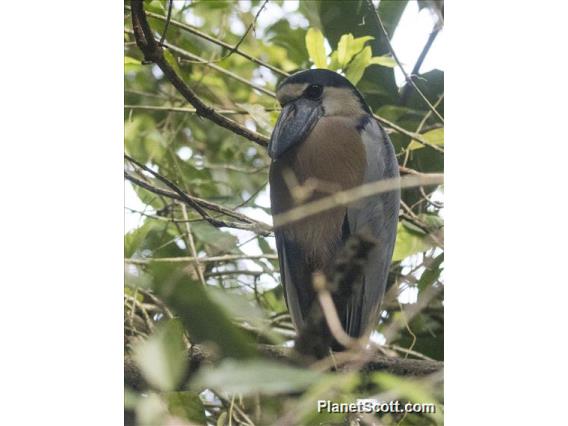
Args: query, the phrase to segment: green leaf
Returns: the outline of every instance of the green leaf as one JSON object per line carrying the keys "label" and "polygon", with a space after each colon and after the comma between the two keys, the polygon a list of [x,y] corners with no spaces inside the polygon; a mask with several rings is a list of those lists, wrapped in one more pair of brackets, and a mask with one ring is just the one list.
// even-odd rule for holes
{"label": "green leaf", "polygon": [[375,39],[371,36],[366,36],[355,38],[351,33],[342,35],[338,43],[337,52],[337,59],[339,68],[345,69],[345,68],[353,58],[356,55],[362,50],[366,42]]}
{"label": "green leaf", "polygon": [[371,47],[367,46],[357,55],[349,65],[346,71],[346,76],[348,80],[355,85],[357,84],[362,77],[365,70],[368,65],[372,55]]}
{"label": "green leaf", "polygon": [[125,55],[124,60],[124,69],[125,73],[133,72],[138,71],[141,67],[141,61],[138,60],[134,58]]}
{"label": "green leaf", "polygon": [[226,315],[224,310],[211,300],[202,284],[193,281],[185,268],[169,264],[153,263],[149,271],[153,278],[153,285],[156,292],[172,309],[178,315],[189,334],[193,343],[209,344],[222,356],[237,358],[246,358],[254,356],[256,352],[250,337],[237,328]]}
{"label": "green leaf", "polygon": [[146,340],[137,345],[134,350],[134,358],[147,381],[154,386],[164,391],[174,390],[180,382],[186,370],[187,364],[187,353],[183,339],[183,329],[179,321],[175,320],[170,320],[164,324],[152,335]]}
{"label": "green leaf", "polygon": [[269,395],[302,391],[319,379],[325,376],[321,373],[307,369],[294,367],[272,361],[257,359],[246,361],[225,360],[217,367],[207,367],[200,369],[196,377],[191,383],[191,387],[197,390],[205,388],[210,388],[231,394],[237,394],[250,395],[258,392]]}
{"label": "green leaf", "polygon": [[423,235],[421,235],[411,230],[406,226],[399,222],[397,230],[397,236],[392,261],[400,261],[411,255],[426,251],[434,245]]}
{"label": "green leaf", "polygon": [[304,66],[309,58],[308,52],[306,48],[306,30],[302,28],[291,29],[289,21],[285,19],[281,19],[266,29],[268,40],[272,43],[285,49],[287,58],[294,63],[296,67]]}
{"label": "green leaf", "polygon": [[392,57],[388,56],[378,56],[371,58],[369,65],[378,65],[391,68],[395,67],[397,64],[395,60]]}
{"label": "green leaf", "polygon": [[443,261],[444,257],[444,253],[440,253],[425,270],[418,281],[417,285],[420,291],[433,284],[437,280],[441,273],[443,268],[440,267]]}
{"label": "green leaf", "polygon": [[208,246],[216,248],[218,251],[227,252],[236,246],[238,241],[236,237],[226,232],[220,230],[207,223],[199,223],[199,222],[192,225],[192,229],[197,239]]}
{"label": "green leaf", "polygon": [[218,426],[225,426],[225,422],[228,416],[228,415],[227,411],[225,411],[220,414],[216,424]]}
{"label": "green leaf", "polygon": [[125,56],[124,59],[124,64],[140,65],[141,63],[142,62],[134,58],[127,56]]}
{"label": "green leaf", "polygon": [[325,411],[319,413],[312,407],[317,407],[317,400],[332,400],[339,403],[343,402],[347,403],[355,400],[353,392],[361,383],[360,375],[355,372],[345,372],[339,375],[334,375],[328,374],[310,387],[301,397],[297,405],[297,417],[302,419],[301,424],[309,425],[342,424],[346,415],[339,413],[332,413]]}
{"label": "green leaf", "polygon": [[337,58],[339,67],[342,68],[346,65],[348,61],[347,56],[348,58],[348,48],[350,43],[353,39],[353,34],[345,34],[340,38],[337,49]]}
{"label": "green leaf", "polygon": [[246,296],[223,290],[216,288],[208,288],[208,294],[215,303],[223,308],[231,318],[238,320],[245,321],[254,327],[260,333],[275,344],[281,343],[283,341],[278,334],[273,331],[269,324],[269,320],[265,315],[263,310],[255,303],[248,300]]}
{"label": "green leaf", "polygon": [[324,37],[320,30],[315,28],[310,28],[307,32],[305,41],[308,52],[310,59],[314,64],[318,68],[327,68],[327,60],[325,50],[324,41]]}
{"label": "green leaf", "polygon": [[[434,145],[440,146],[444,146],[444,128],[436,128],[420,135],[427,142]],[[426,146],[419,142],[412,140],[407,149],[412,150],[416,150],[424,148]]]}
{"label": "green leaf", "polygon": [[176,58],[168,49],[164,49],[164,56],[166,60],[172,67],[176,73],[180,78],[183,74],[181,69],[178,63]]}
{"label": "green leaf", "polygon": [[183,391],[179,392],[170,392],[165,394],[164,397],[166,401],[169,413],[177,417],[188,420],[194,424],[206,425],[207,421],[203,404],[198,394],[190,391]]}
{"label": "green leaf", "polygon": [[338,54],[337,50],[336,50],[332,52],[330,56],[330,62],[328,66],[328,69],[335,71],[336,71],[340,68],[338,60]]}
{"label": "green leaf", "polygon": [[165,14],[164,1],[162,0],[152,0],[149,2],[145,2],[145,9],[151,12],[159,14]]}
{"label": "green leaf", "polygon": [[395,395],[397,399],[405,399],[417,403],[433,403],[437,405],[435,413],[431,414],[424,414],[435,419],[435,424],[442,424],[442,418],[443,416],[440,404],[436,399],[431,387],[428,382],[410,379],[407,377],[398,377],[390,374],[382,373],[373,373],[370,377],[370,379],[384,389]]}

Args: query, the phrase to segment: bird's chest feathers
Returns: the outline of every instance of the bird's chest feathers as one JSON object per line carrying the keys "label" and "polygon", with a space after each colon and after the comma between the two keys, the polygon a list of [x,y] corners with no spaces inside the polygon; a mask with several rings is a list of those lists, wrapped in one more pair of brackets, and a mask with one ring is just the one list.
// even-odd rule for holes
{"label": "bird's chest feathers", "polygon": [[350,188],[362,182],[366,161],[364,148],[360,135],[352,121],[341,117],[322,117],[305,141],[292,151],[289,165],[301,183],[305,183],[308,179],[317,180],[324,186],[336,186],[338,190]]}
{"label": "bird's chest feathers", "polygon": [[[354,121],[341,117],[322,117],[304,142],[293,148],[271,167],[270,177],[272,205],[273,213],[279,213],[328,195],[360,185],[363,181],[366,165],[366,156],[363,143]],[[296,241],[314,258],[323,260],[334,252],[337,244],[341,241],[342,227],[346,212],[346,207],[338,207],[289,225],[283,230],[288,237]],[[294,185],[302,187],[301,191],[294,190]]]}

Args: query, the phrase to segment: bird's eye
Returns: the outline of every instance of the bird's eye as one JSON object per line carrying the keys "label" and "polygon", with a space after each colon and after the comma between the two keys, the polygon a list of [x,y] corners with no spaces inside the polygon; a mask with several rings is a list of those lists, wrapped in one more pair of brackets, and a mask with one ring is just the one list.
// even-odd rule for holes
{"label": "bird's eye", "polygon": [[320,85],[316,84],[312,84],[305,89],[305,96],[311,99],[319,99],[321,96],[323,91],[323,87]]}

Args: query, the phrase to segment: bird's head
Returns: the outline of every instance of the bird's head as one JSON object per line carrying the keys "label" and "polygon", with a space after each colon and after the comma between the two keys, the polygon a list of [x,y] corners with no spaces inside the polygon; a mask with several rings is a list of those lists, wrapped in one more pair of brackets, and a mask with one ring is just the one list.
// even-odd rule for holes
{"label": "bird's head", "polygon": [[293,74],[282,81],[277,88],[276,96],[283,109],[273,131],[268,148],[269,156],[276,161],[283,153],[293,146],[303,142],[317,123],[320,118],[331,116],[342,116],[356,121],[369,114],[370,110],[359,91],[344,77],[332,71],[323,69],[310,69]]}

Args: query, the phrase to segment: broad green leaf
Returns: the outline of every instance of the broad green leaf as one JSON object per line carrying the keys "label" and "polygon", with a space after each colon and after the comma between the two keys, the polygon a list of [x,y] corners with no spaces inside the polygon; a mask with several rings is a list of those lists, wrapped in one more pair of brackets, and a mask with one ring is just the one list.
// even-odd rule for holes
{"label": "broad green leaf", "polygon": [[192,225],[192,229],[196,238],[203,243],[215,248],[219,251],[228,252],[236,246],[237,242],[237,238],[227,232],[222,231],[214,227],[208,223],[199,223],[199,222]]}
{"label": "broad green leaf", "polygon": [[162,228],[165,226],[163,224],[159,224],[154,221],[145,220],[143,224],[139,227],[129,232],[125,235],[124,246],[124,257],[129,258],[133,256],[142,246],[144,241],[149,233],[158,228]]}
{"label": "broad green leaf", "polygon": [[316,28],[310,28],[306,34],[306,45],[309,55],[310,59],[314,64],[318,68],[327,68],[327,60],[325,50],[324,41],[324,37],[320,30]]}
{"label": "broad green leaf", "polygon": [[237,318],[246,319],[254,324],[260,324],[265,318],[262,310],[256,305],[252,303],[243,295],[239,295],[215,288],[208,289],[208,294],[214,302],[225,309],[232,318]]}
{"label": "broad green leaf", "polygon": [[342,68],[347,64],[348,60],[348,50],[350,43],[353,39],[353,34],[344,34],[339,41],[337,49],[337,58],[339,67]]}
{"label": "broad green leaf", "polygon": [[212,344],[214,348],[221,355],[236,358],[247,358],[255,355],[256,351],[249,336],[244,333],[233,324],[221,307],[212,301],[202,284],[192,280],[186,268],[169,264],[153,263],[149,271],[153,277],[153,285],[156,292],[180,318],[189,334],[192,342],[197,343]]}
{"label": "broad green leaf", "polygon": [[346,72],[346,76],[348,80],[355,85],[357,84],[362,77],[365,70],[368,65],[372,55],[371,47],[367,46],[358,54],[348,66]]}
{"label": "broad green leaf", "polygon": [[388,56],[378,56],[371,58],[371,59],[369,63],[371,65],[378,65],[391,68],[395,67],[397,64],[395,60],[392,57]]}
{"label": "broad green leaf", "polygon": [[417,285],[420,291],[433,284],[437,280],[441,273],[443,268],[441,267],[444,257],[444,253],[440,253],[425,270],[418,281]]}
{"label": "broad green leaf", "polygon": [[[440,146],[444,146],[444,128],[436,128],[420,135],[427,142],[434,145]],[[426,146],[419,142],[412,140],[408,147],[409,150],[416,150],[424,148]]]}
{"label": "broad green leaf", "polygon": [[346,372],[340,375],[327,375],[311,386],[301,397],[296,408],[297,412],[297,418],[301,420],[301,424],[312,425],[334,424],[338,423],[342,425],[345,415],[338,413],[331,413],[324,411],[318,414],[314,407],[317,407],[317,400],[331,400],[334,402],[352,402],[356,399],[353,393],[357,386],[361,384],[360,376],[355,372]]}
{"label": "broad green leaf", "polygon": [[124,60],[124,69],[125,73],[138,71],[141,67],[141,62],[138,60],[134,58],[125,55]]}
{"label": "broad green leaf", "polygon": [[167,405],[169,413],[182,419],[188,420],[193,424],[205,425],[207,422],[203,404],[198,394],[190,391],[181,391],[179,392],[169,392],[164,395]]}
{"label": "broad green leaf", "polygon": [[294,68],[304,65],[309,59],[309,55],[306,46],[306,30],[302,28],[291,29],[289,21],[285,19],[281,19],[266,29],[266,32],[269,42],[285,49],[288,60],[294,63]]}
{"label": "broad green leaf", "polygon": [[353,58],[356,55],[362,50],[366,42],[375,38],[371,36],[365,36],[357,38],[354,38],[350,32],[349,34],[344,34],[340,39],[338,43],[337,52],[337,59],[339,68],[345,69],[345,68]]}
{"label": "broad green leaf", "polygon": [[421,235],[413,231],[412,231],[401,223],[398,224],[396,241],[392,261],[400,261],[411,255],[426,251],[434,245],[427,238],[427,236]]}
{"label": "broad green leaf", "polygon": [[332,52],[330,56],[330,62],[328,66],[328,69],[335,71],[336,71],[340,68],[338,60],[338,54],[337,50],[336,50]]}
{"label": "broad green leaf", "polygon": [[173,390],[178,385],[186,370],[187,366],[187,353],[183,339],[183,329],[178,320],[170,320],[164,324],[152,335],[146,340],[137,345],[134,350],[134,358],[147,381],[154,386],[164,391]]}
{"label": "broad green leaf", "polygon": [[255,303],[248,300],[245,295],[241,295],[215,288],[208,288],[208,294],[213,301],[224,309],[230,317],[236,320],[245,321],[254,327],[264,336],[276,344],[281,343],[281,339],[279,335],[273,331],[269,325],[269,321],[260,307]]}
{"label": "broad green leaf", "polygon": [[269,395],[302,391],[319,379],[325,376],[321,373],[308,369],[294,367],[277,362],[259,359],[245,361],[225,360],[217,367],[207,367],[200,369],[196,377],[191,383],[191,387],[196,390],[210,388],[231,394],[238,394],[249,395],[259,392]]}
{"label": "broad green leaf", "polygon": [[125,56],[124,59],[124,64],[140,65],[142,63],[139,60],[128,56]]}
{"label": "broad green leaf", "polygon": [[436,405],[435,413],[431,414],[424,414],[427,416],[435,419],[435,424],[442,424],[443,417],[441,405],[437,400],[433,391],[428,381],[413,380],[407,377],[398,377],[388,373],[373,373],[370,377],[372,381],[390,392],[394,395],[393,399],[405,399],[417,403],[432,403]]}
{"label": "broad green leaf", "polygon": [[145,2],[145,9],[151,12],[161,14],[165,14],[165,10],[164,6],[165,2],[162,0],[152,0],[149,2]]}

